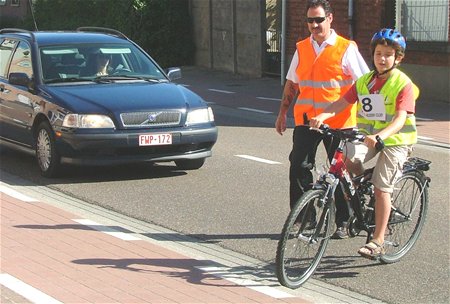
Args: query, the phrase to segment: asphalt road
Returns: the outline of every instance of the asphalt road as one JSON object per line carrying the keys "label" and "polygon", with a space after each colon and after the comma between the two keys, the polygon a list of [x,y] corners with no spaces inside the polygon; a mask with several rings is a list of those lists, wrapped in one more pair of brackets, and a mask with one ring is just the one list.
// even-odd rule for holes
{"label": "asphalt road", "polygon": [[[219,127],[219,140],[213,150],[213,155],[199,171],[178,171],[173,164],[137,165],[102,168],[82,167],[67,167],[67,176],[57,179],[47,179],[40,176],[33,158],[4,148],[0,149],[1,169],[36,183],[47,186],[83,200],[198,238],[271,263],[274,261],[278,237],[288,212],[288,156],[291,146],[292,128],[280,137],[272,128],[275,117],[272,113],[278,105],[277,100],[249,98],[247,91],[230,98],[229,93],[210,91],[203,94],[213,107]],[[364,237],[331,242],[314,278],[391,303],[448,303],[449,299],[449,163],[449,149],[418,144],[413,154],[434,161],[429,175],[432,179],[430,191],[430,202],[427,222],[419,240],[411,252],[397,264],[383,265],[360,258],[356,251],[365,241]],[[326,159],[321,148],[317,160]],[[259,109],[266,112],[250,110],[262,104]],[[202,89],[192,84],[191,89]],[[260,158],[255,161],[247,156]]]}

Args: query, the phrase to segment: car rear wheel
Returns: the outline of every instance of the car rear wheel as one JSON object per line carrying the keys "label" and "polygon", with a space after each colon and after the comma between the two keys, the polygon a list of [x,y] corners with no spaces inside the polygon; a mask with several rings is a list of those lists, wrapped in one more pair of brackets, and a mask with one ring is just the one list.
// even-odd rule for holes
{"label": "car rear wheel", "polygon": [[60,157],[56,150],[55,143],[54,134],[52,130],[50,125],[46,122],[41,122],[38,127],[36,134],[36,155],[38,164],[42,175],[46,177],[53,177],[57,176],[60,170]]}
{"label": "car rear wheel", "polygon": [[175,161],[175,163],[178,169],[183,170],[195,170],[200,168],[204,165],[205,159],[206,158],[201,158],[199,159],[179,160]]}

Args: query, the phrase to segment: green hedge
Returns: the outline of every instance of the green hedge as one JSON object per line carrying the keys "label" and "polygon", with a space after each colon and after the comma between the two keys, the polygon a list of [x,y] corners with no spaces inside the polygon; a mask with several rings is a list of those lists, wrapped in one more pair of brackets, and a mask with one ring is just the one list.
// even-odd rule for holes
{"label": "green hedge", "polygon": [[[137,43],[145,50],[163,67],[187,65],[191,64],[193,60],[194,48],[191,30],[191,21],[189,15],[189,5],[188,0],[37,0],[34,5],[35,18],[39,30],[73,30],[81,26],[94,26],[114,28],[122,32]],[[35,28],[32,21],[29,17],[21,23],[16,25],[31,29]]]}

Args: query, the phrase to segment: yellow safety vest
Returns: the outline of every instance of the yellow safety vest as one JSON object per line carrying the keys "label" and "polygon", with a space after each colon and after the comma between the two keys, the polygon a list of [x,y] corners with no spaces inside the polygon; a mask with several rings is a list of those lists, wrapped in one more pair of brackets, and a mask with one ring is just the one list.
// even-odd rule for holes
{"label": "yellow safety vest", "polygon": [[[418,97],[419,92],[417,87],[412,82],[407,75],[395,68],[386,82],[383,86],[379,93],[383,96],[385,112],[385,120],[371,120],[362,115],[364,105],[361,101],[361,96],[370,95],[368,85],[373,77],[373,71],[364,75],[356,81],[356,87],[358,94],[359,100],[357,108],[357,127],[363,132],[370,135],[376,134],[388,126],[394,117],[396,112],[396,104],[397,96],[408,83],[412,83],[414,91],[415,99]],[[385,146],[409,145],[417,142],[417,130],[415,122],[415,116],[412,114],[408,114],[404,126],[396,133],[384,140]]]}

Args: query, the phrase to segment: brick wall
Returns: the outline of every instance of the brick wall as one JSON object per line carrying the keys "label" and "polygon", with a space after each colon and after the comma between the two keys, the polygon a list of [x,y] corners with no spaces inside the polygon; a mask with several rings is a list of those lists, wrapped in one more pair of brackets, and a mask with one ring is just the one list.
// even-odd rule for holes
{"label": "brick wall", "polygon": [[28,7],[29,5],[28,0],[25,0],[19,1],[19,5],[11,5],[11,0],[7,0],[5,4],[5,5],[0,6],[0,17],[5,18],[16,18],[21,19],[25,18],[28,12]]}
{"label": "brick wall", "polygon": [[[353,29],[353,38],[357,43],[361,53],[368,63],[372,62],[369,45],[371,38],[376,31],[384,27],[394,27],[395,12],[388,7],[393,5],[392,0],[353,0],[354,4]],[[286,43],[287,55],[290,56],[295,52],[295,43],[299,40],[308,37],[309,33],[306,22],[306,0],[287,0],[287,23]],[[432,52],[415,48],[414,50],[408,49],[405,58],[404,63],[408,63],[421,65],[442,66],[449,66],[449,54],[444,52]],[[339,34],[344,37],[349,38],[350,32],[349,28],[350,22],[348,14],[348,0],[335,0],[331,1],[334,12],[334,17],[332,27]]]}

